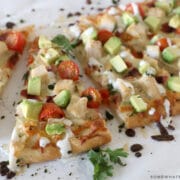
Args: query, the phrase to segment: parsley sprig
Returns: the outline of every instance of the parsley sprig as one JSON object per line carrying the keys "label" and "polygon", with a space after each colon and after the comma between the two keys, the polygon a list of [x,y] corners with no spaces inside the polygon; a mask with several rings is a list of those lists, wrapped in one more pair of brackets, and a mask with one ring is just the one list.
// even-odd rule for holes
{"label": "parsley sprig", "polygon": [[120,157],[127,157],[128,155],[129,154],[122,149],[123,148],[112,150],[109,148],[108,148],[104,150],[102,149],[97,150],[99,151],[91,150],[88,153],[88,155],[89,159],[94,166],[94,174],[93,176],[94,180],[103,180],[108,176],[113,176],[113,164],[118,164],[122,166],[123,166],[127,165],[125,164],[121,161]]}
{"label": "parsley sprig", "polygon": [[72,49],[73,49],[69,40],[67,37],[61,34],[60,34],[56,36],[52,39],[52,42],[56,44],[66,52],[64,53],[71,54],[72,53]]}

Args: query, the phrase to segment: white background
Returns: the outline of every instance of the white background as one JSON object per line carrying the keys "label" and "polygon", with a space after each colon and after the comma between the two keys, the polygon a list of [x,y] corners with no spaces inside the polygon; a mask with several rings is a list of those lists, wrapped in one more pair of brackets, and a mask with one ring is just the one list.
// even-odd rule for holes
{"label": "white background", "polygon": [[[176,130],[170,133],[175,136],[175,141],[171,142],[157,142],[152,140],[149,136],[160,133],[154,124],[144,129],[136,129],[136,137],[132,138],[128,138],[123,132],[118,134],[118,127],[119,123],[118,120],[111,121],[108,125],[109,128],[113,134],[113,140],[108,146],[112,148],[118,148],[124,146],[129,148],[133,143],[139,143],[143,145],[142,156],[141,158],[136,158],[133,153],[129,152],[129,157],[123,160],[127,163],[126,167],[115,166],[113,178],[108,178],[115,180],[138,180],[161,179],[180,179],[180,116],[176,118],[173,118],[173,124],[176,128]],[[66,19],[66,15],[70,12],[73,13],[79,11],[82,13],[86,14],[90,12],[95,13],[97,8],[107,7],[112,2],[108,0],[92,0],[93,4],[89,5],[85,5],[85,0],[11,0],[0,0],[0,27],[2,28],[6,22],[11,21],[17,23],[17,26],[22,26],[34,24],[36,25],[36,32],[45,34],[51,36],[63,31],[59,26],[63,27],[67,26],[72,19]],[[77,157],[73,157],[69,159],[57,160],[56,161],[32,165],[16,178],[14,179],[21,180],[38,179],[51,180],[49,179],[55,180],[59,178],[66,180],[92,180],[93,167],[86,157],[86,153]],[[8,144],[12,129],[15,123],[15,119],[14,117],[15,111],[13,105],[14,102],[18,103],[19,96],[19,92],[22,86],[22,77],[26,70],[25,66],[26,62],[26,55],[24,55],[21,62],[19,62],[8,85],[3,94],[3,96],[0,102],[0,116],[5,115],[5,119],[0,120],[0,160],[7,160],[8,148]],[[179,177],[160,178],[156,177],[151,178],[151,176],[155,176],[160,175],[179,176]],[[19,23],[20,19],[26,20],[23,24]],[[59,8],[64,8],[66,11],[60,11]],[[45,169],[49,169],[47,173],[43,173]],[[85,156],[85,161],[80,159]],[[85,7],[85,10],[81,10],[81,7]],[[5,16],[8,14],[12,15],[9,17]],[[30,175],[37,173],[34,177]],[[122,3],[129,2],[124,0]],[[0,179],[5,179],[4,177],[0,177]],[[72,175],[68,176],[71,171]],[[94,6],[94,10],[90,9]],[[35,12],[31,11],[35,8]]]}

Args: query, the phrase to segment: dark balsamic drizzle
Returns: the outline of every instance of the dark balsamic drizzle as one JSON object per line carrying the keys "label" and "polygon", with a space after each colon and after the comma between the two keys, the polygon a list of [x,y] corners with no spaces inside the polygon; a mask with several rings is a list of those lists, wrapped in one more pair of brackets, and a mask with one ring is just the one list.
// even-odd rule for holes
{"label": "dark balsamic drizzle", "polygon": [[137,152],[143,149],[143,146],[140,144],[133,144],[130,148],[131,151],[133,152]]}
{"label": "dark balsamic drizzle", "polygon": [[6,24],[6,28],[11,29],[16,25],[14,22],[7,22]]}
{"label": "dark balsamic drizzle", "polygon": [[8,179],[14,178],[13,177],[17,174],[15,172],[11,171],[10,171],[8,167],[9,163],[8,161],[4,161],[0,162],[0,175],[2,176],[6,176],[7,178]]}
{"label": "dark balsamic drizzle", "polygon": [[157,124],[158,129],[159,127],[160,135],[155,135],[151,136],[152,139],[158,141],[170,141],[174,140],[174,136],[173,135],[169,135],[168,131],[167,130],[162,124],[163,123],[159,122]]}
{"label": "dark balsamic drizzle", "polygon": [[140,157],[143,155],[139,152],[137,152],[136,151],[135,156],[139,158]]}

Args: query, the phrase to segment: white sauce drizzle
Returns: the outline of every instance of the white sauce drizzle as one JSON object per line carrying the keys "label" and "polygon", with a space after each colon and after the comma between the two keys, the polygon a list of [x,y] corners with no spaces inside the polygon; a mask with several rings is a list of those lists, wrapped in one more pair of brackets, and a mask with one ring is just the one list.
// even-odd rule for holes
{"label": "white sauce drizzle", "polygon": [[47,145],[51,142],[50,141],[49,139],[45,137],[41,137],[39,141],[39,146],[43,148],[47,147],[45,146]]}

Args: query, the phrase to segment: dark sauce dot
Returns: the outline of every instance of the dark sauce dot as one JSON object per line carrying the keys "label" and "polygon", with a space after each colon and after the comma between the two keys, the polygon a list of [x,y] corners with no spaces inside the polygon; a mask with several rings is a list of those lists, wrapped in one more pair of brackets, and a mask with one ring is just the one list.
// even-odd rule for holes
{"label": "dark sauce dot", "polygon": [[18,22],[23,23],[26,21],[24,19],[19,19],[21,20]]}
{"label": "dark sauce dot", "polygon": [[12,15],[8,14],[7,13],[6,17],[10,17]]}
{"label": "dark sauce dot", "polygon": [[30,11],[35,12],[35,9],[34,8]]}
{"label": "dark sauce dot", "polygon": [[4,115],[0,117],[2,119],[6,118],[5,117]]}
{"label": "dark sauce dot", "polygon": [[72,174],[72,172],[70,172],[69,175],[70,177]]}
{"label": "dark sauce dot", "polygon": [[91,3],[92,5],[92,1],[90,0],[86,0],[86,4],[90,5]]}
{"label": "dark sauce dot", "polygon": [[129,137],[134,137],[135,135],[135,130],[131,129],[127,129],[125,132],[125,134]]}
{"label": "dark sauce dot", "polygon": [[7,22],[6,24],[6,28],[11,29],[16,25],[14,22]]}
{"label": "dark sauce dot", "polygon": [[136,151],[135,156],[139,158],[140,157],[143,155],[139,152],[137,152]]}
{"label": "dark sauce dot", "polygon": [[7,166],[3,166],[0,168],[0,172],[1,176],[3,176],[8,175],[6,174],[10,171],[9,170]]}
{"label": "dark sauce dot", "polygon": [[151,139],[158,141],[170,141],[174,140],[174,136],[172,135],[155,135],[150,137],[153,138]]}
{"label": "dark sauce dot", "polygon": [[72,13],[68,13],[67,16],[67,18],[69,18],[73,16],[73,14]]}
{"label": "dark sauce dot", "polygon": [[106,110],[105,112],[106,120],[112,120],[114,117],[110,112]]}
{"label": "dark sauce dot", "polygon": [[61,8],[58,10],[63,11],[64,11],[64,8]]}
{"label": "dark sauce dot", "polygon": [[12,171],[9,171],[7,175],[7,179],[10,179],[14,177],[15,175],[16,177],[16,173]]}
{"label": "dark sauce dot", "polygon": [[77,16],[81,16],[81,13],[79,12],[75,12],[74,15]]}
{"label": "dark sauce dot", "polygon": [[133,152],[137,152],[143,149],[142,145],[138,144],[133,144],[130,148],[131,151]]}

